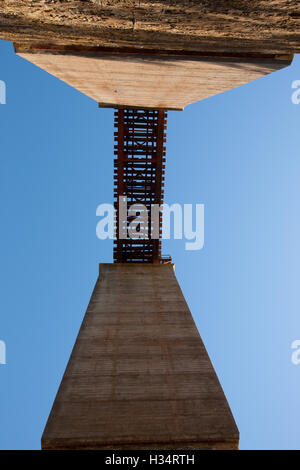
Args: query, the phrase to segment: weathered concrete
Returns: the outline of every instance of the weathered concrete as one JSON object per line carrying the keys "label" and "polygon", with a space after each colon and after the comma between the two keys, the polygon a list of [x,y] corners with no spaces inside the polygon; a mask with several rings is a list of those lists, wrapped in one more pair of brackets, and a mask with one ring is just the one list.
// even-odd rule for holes
{"label": "weathered concrete", "polygon": [[46,426],[42,439],[42,449],[163,449],[238,448],[239,434],[225,397],[174,274],[173,265],[103,264],[100,268],[100,274]]}
{"label": "weathered concrete", "polygon": [[300,8],[298,0],[201,0],[117,0],[74,0],[70,1],[52,0],[7,0],[0,2],[0,38],[16,42],[57,44],[62,45],[75,45],[148,48],[161,50],[238,52],[246,55],[252,52],[279,53],[295,53],[300,51],[300,32],[299,28]]}
{"label": "weathered concrete", "polygon": [[95,52],[85,53],[62,53],[37,50],[23,50],[21,46],[16,46],[16,51],[20,56],[45,70],[100,103],[100,106],[117,107],[157,108],[173,110],[182,110],[187,105],[244,84],[291,64],[292,56],[278,56],[270,58],[262,57],[244,59],[235,57],[227,58],[217,57],[173,56],[132,54]]}
{"label": "weathered concrete", "polygon": [[300,52],[300,8],[297,1],[283,0],[221,0],[217,1],[155,0],[94,0],[63,2],[56,0],[47,1],[12,0],[0,3],[0,38],[14,41],[16,51],[22,56],[95,100],[103,107],[128,107],[182,110],[186,105],[246,83],[290,64],[293,53]]}

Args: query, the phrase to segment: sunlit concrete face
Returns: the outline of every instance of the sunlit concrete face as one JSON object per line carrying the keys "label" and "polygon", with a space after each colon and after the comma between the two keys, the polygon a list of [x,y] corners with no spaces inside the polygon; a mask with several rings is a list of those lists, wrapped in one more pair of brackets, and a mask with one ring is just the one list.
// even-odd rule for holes
{"label": "sunlit concrete face", "polygon": [[244,84],[287,66],[291,63],[292,56],[281,56],[270,58],[233,58],[225,57],[205,58],[182,56],[162,56],[134,54],[102,54],[64,53],[38,52],[22,51],[22,47],[16,50],[20,56],[38,66],[98,102],[100,106],[111,107],[123,107],[156,108],[175,110],[183,110],[187,105]]}
{"label": "sunlit concrete face", "polygon": [[158,265],[148,264],[103,264],[73,350],[42,437],[42,449],[199,449],[203,448],[220,449],[238,449],[239,434],[226,399],[176,279],[172,264]]}

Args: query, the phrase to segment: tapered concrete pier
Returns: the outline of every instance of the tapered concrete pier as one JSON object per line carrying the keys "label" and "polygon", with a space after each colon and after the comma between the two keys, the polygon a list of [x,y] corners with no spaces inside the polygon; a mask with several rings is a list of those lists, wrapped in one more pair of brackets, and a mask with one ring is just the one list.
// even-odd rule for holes
{"label": "tapered concrete pier", "polygon": [[100,273],[42,438],[42,449],[238,449],[239,434],[226,399],[175,276],[173,264],[104,264],[100,265]]}

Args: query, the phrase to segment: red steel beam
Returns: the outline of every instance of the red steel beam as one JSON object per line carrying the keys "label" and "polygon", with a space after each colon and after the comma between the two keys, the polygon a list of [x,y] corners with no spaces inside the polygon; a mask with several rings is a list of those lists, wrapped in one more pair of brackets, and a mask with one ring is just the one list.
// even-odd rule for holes
{"label": "red steel beam", "polygon": [[[165,164],[166,121],[167,115],[166,110],[128,109],[117,109],[115,113],[115,125],[118,130],[114,133],[115,139],[114,186],[114,193],[116,213],[116,238],[114,242],[114,262],[137,262],[158,263],[170,261],[170,257],[161,257],[161,240],[151,238],[151,227],[154,223],[151,219],[151,204],[163,204],[163,192]],[[147,207],[148,223],[146,228],[140,223],[140,230],[144,230],[144,238],[130,239],[128,232],[129,224],[135,217],[127,218],[120,224],[120,213],[121,209],[119,197],[127,197],[127,209],[133,204],[142,204]],[[160,215],[157,233],[161,234],[161,226],[162,218]],[[119,231],[123,226],[124,232]]]}

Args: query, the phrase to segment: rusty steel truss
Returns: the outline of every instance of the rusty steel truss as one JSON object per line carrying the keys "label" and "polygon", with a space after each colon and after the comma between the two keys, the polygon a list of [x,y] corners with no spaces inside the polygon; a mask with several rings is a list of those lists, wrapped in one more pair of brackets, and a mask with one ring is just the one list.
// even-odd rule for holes
{"label": "rusty steel truss", "polygon": [[[161,243],[160,239],[161,234],[162,214],[158,214],[156,227],[151,217],[151,208],[153,204],[162,204],[165,166],[165,151],[167,114],[165,110],[125,109],[117,109],[115,113],[115,126],[117,130],[115,134],[114,189],[114,197],[116,213],[116,238],[114,242],[114,262],[120,263],[129,262],[160,263],[170,261],[170,257],[162,257],[161,252]],[[135,224],[137,235],[130,236],[130,224]],[[127,212],[133,205],[136,210],[135,214]],[[157,237],[152,236],[156,233]]]}

